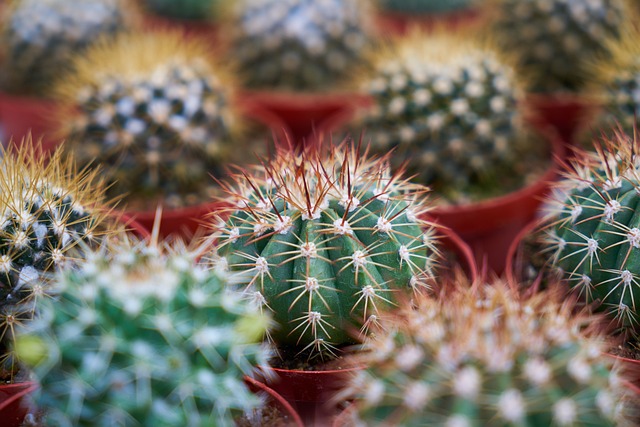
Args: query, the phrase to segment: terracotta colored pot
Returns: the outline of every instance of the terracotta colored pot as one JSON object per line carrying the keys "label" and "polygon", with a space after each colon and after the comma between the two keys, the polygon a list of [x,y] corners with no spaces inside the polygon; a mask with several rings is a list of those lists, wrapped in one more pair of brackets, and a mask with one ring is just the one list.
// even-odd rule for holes
{"label": "terracotta colored pot", "polygon": [[51,100],[32,97],[23,97],[4,94],[0,94],[0,140],[5,147],[11,138],[17,141],[19,141],[30,132],[36,141],[42,136],[45,144],[51,138],[52,130],[50,120],[56,104]]}
{"label": "terracotta colored pot", "polygon": [[271,405],[277,407],[283,415],[286,415],[291,422],[286,425],[301,427],[305,426],[304,425],[299,415],[287,401],[282,396],[266,385],[249,377],[246,376],[244,380],[250,390],[255,394],[265,394],[267,397],[267,405]]}
{"label": "terracotta colored pot", "polygon": [[438,13],[406,13],[391,11],[380,11],[377,16],[376,20],[382,34],[392,34],[403,35],[413,28],[417,27],[423,30],[430,31],[440,28],[450,30],[455,30],[475,23],[481,15],[478,10],[470,9],[462,9],[460,10]]}
{"label": "terracotta colored pot", "polygon": [[4,427],[19,427],[22,423],[29,410],[29,405],[26,399],[27,395],[37,389],[37,384],[33,382],[24,382],[4,385],[0,385],[0,424]]}
{"label": "terracotta colored pot", "polygon": [[471,249],[454,231],[446,227],[440,227],[439,231],[442,236],[441,243],[445,250],[454,252],[457,257],[463,270],[472,283],[476,282],[479,273],[473,251]]}

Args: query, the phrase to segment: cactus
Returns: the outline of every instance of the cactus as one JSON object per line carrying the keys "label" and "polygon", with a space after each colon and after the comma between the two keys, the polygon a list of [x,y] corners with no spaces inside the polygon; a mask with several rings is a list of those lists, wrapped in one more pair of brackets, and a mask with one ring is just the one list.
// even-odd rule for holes
{"label": "cactus", "polygon": [[489,43],[468,41],[461,33],[451,34],[440,31],[433,34],[415,32],[379,50],[375,55],[372,70],[356,77],[353,84],[372,97],[374,105],[366,111],[361,118],[372,139],[373,150],[385,153],[395,147],[394,166],[407,162],[407,172],[421,182],[431,185],[439,193],[455,192],[468,193],[467,189],[477,186],[489,187],[490,183],[502,180],[506,170],[528,149],[528,139],[524,137],[517,103],[521,98],[521,91],[512,68],[491,47]]}
{"label": "cactus", "polygon": [[637,154],[640,148],[638,140],[618,131],[613,136],[604,138],[602,143],[596,144],[596,153],[584,153],[573,161],[547,204],[547,217],[549,224],[544,231],[541,241],[549,255],[551,267],[560,271],[570,284],[588,303],[597,302],[600,309],[609,313],[617,325],[629,332],[640,332],[640,265],[638,259],[640,244],[640,219],[637,209],[640,186],[639,164]]}
{"label": "cactus", "polygon": [[504,50],[516,54],[521,68],[532,75],[531,84],[534,90],[544,92],[567,90],[572,91],[579,90],[584,84],[589,61],[607,54],[607,40],[619,38],[623,32],[629,12],[626,0],[494,0],[486,2],[487,9],[491,15],[492,29],[496,40]]}
{"label": "cactus", "polygon": [[29,139],[23,141],[20,150],[2,151],[0,171],[0,210],[1,214],[0,237],[0,374],[11,377],[18,368],[16,359],[9,349],[16,326],[33,318],[36,301],[43,296],[50,272],[61,268],[77,256],[75,246],[81,242],[87,244],[96,240],[105,231],[98,228],[105,220],[105,212],[98,206],[103,200],[105,186],[98,176],[98,172],[77,171],[71,158],[64,158],[61,150],[56,150],[49,160],[45,160]]}
{"label": "cactus", "polygon": [[612,359],[603,357],[601,353],[606,348],[601,337],[596,334],[589,336],[581,334],[595,319],[583,314],[575,316],[572,312],[573,304],[565,302],[559,292],[541,293],[529,300],[518,301],[505,283],[497,283],[461,290],[443,300],[420,298],[405,306],[377,339],[368,343],[364,352],[356,358],[366,368],[355,376],[340,394],[341,398],[354,399],[356,425],[471,427],[514,426],[546,427],[551,426],[631,426],[631,402],[627,403],[630,393],[619,377],[621,372]]}
{"label": "cactus", "polygon": [[257,407],[260,403],[243,382],[243,376],[251,373],[257,364],[265,364],[270,354],[269,348],[260,342],[270,319],[227,289],[225,277],[195,264],[196,252],[181,245],[165,248],[153,243],[125,241],[114,245],[107,245],[85,254],[86,261],[80,268],[63,272],[53,279],[51,294],[56,300],[45,300],[41,307],[42,315],[17,337],[17,352],[32,363],[41,386],[35,402],[45,411],[47,424],[51,426],[221,426],[234,425],[232,418]]}
{"label": "cactus", "polygon": [[0,75],[0,84],[4,90],[19,93],[30,93],[40,95],[47,93],[53,81],[64,71],[69,71],[69,62],[72,55],[85,49],[99,38],[111,36],[128,27],[127,17],[130,12],[124,8],[124,3],[119,0],[84,0],[80,2],[65,0],[15,0],[4,13],[1,33],[0,54],[3,64],[3,69]]}
{"label": "cactus", "polygon": [[219,2],[219,0],[184,0],[177,2],[174,0],[144,0],[145,6],[153,12],[157,14],[176,19],[191,20],[205,20],[211,17],[214,13],[215,7]]}
{"label": "cactus", "polygon": [[114,195],[128,193],[128,202],[144,209],[155,206],[156,200],[164,196],[166,206],[177,207],[197,203],[210,197],[212,187],[209,174],[220,176],[226,163],[235,156],[246,155],[242,143],[235,142],[231,147],[231,137],[235,136],[237,113],[230,103],[234,82],[226,69],[212,59],[207,41],[194,38],[184,38],[180,32],[165,31],[156,33],[124,34],[111,41],[96,44],[75,62],[76,72],[60,83],[56,91],[62,104],[60,111],[60,134],[69,138],[68,146],[83,166],[95,162],[103,167],[112,184],[111,191]]}
{"label": "cactus", "polygon": [[336,84],[350,72],[352,66],[361,62],[365,51],[370,42],[370,8],[367,2],[362,0],[241,0],[234,3],[228,12],[227,26],[223,32],[229,35],[231,44],[229,52],[244,73],[246,85],[251,87],[272,88],[298,91],[303,90],[314,91],[323,90]]}
{"label": "cactus", "polygon": [[410,13],[437,13],[450,12],[471,7],[477,0],[381,0],[380,2],[383,9],[395,12]]}
{"label": "cactus", "polygon": [[251,172],[236,175],[236,184],[228,186],[229,199],[236,200],[229,219],[217,221],[218,250],[214,266],[233,272],[235,281],[248,298],[271,311],[278,326],[273,332],[273,339],[281,346],[309,350],[311,355],[330,356],[336,347],[358,341],[353,332],[361,328],[363,338],[379,324],[379,309],[393,303],[396,292],[404,290],[421,291],[429,286],[438,252],[434,225],[421,218],[428,208],[425,187],[408,183],[397,174],[391,176],[387,157],[376,159],[361,151],[360,146],[345,142],[322,154],[309,150],[301,155],[281,151],[276,158]]}

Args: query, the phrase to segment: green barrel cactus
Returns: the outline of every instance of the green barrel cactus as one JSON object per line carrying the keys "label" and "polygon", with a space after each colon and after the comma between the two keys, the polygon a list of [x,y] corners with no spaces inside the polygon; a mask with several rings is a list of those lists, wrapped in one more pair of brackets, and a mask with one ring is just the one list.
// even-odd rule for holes
{"label": "green barrel cactus", "polygon": [[518,59],[519,64],[524,71],[531,75],[531,85],[533,90],[543,92],[579,90],[585,83],[586,72],[590,61],[607,54],[607,40],[619,38],[623,32],[630,11],[625,0],[491,0],[486,3],[495,39],[504,50],[513,53]]}
{"label": "green barrel cactus", "polygon": [[412,290],[418,292],[429,287],[438,251],[434,226],[422,217],[429,205],[425,197],[427,188],[406,182],[397,174],[391,176],[387,158],[374,159],[354,145],[343,143],[330,149],[328,153],[308,151],[301,155],[283,152],[261,168],[238,175],[236,186],[229,186],[230,199],[236,200],[228,219],[219,221],[216,236],[218,240],[216,267],[231,271],[237,284],[247,297],[273,313],[277,325],[271,336],[280,346],[307,349],[314,355],[328,355],[339,346],[356,342],[361,338],[353,334],[360,328],[364,338],[379,325],[381,308],[394,303],[399,292]]}
{"label": "green barrel cactus", "polygon": [[10,347],[15,328],[33,318],[37,301],[43,297],[51,272],[64,267],[77,258],[76,247],[79,243],[90,244],[107,231],[101,227],[105,220],[105,209],[100,209],[106,187],[98,177],[98,172],[77,171],[71,158],[63,158],[61,150],[57,150],[46,162],[29,140],[25,140],[20,149],[3,150],[0,162],[0,293],[0,378],[13,375],[18,368],[17,361]]}
{"label": "green barrel cactus", "polygon": [[66,0],[17,0],[7,6],[0,27],[0,59],[3,65],[0,74],[0,85],[3,91],[41,95],[47,92],[56,78],[65,70],[69,70],[70,58],[100,38],[112,36],[128,27],[128,17],[130,13],[121,0],[84,0],[79,2]]}
{"label": "green barrel cactus", "polygon": [[269,321],[266,316],[228,289],[226,278],[195,264],[195,252],[180,246],[166,248],[143,242],[125,241],[114,245],[106,245],[85,255],[86,261],[80,268],[62,272],[52,282],[51,297],[40,305],[41,316],[19,335],[17,342],[17,352],[34,365],[34,372],[40,383],[40,391],[35,395],[36,404],[44,410],[47,426],[234,426],[233,418],[259,406],[261,400],[249,391],[242,379],[260,364],[265,364],[271,353],[261,340]]}
{"label": "green barrel cactus", "polygon": [[447,193],[450,189],[464,193],[472,186],[487,186],[513,164],[523,150],[527,149],[527,138],[523,138],[520,109],[517,104],[522,97],[520,85],[511,66],[496,53],[488,43],[470,41],[458,35],[439,32],[428,34],[415,32],[377,51],[369,71],[354,78],[353,85],[372,97],[373,105],[358,118],[371,136],[373,151],[386,152],[395,148],[394,167],[406,163],[408,174],[416,177],[417,181],[431,185],[439,193]]}
{"label": "green barrel cactus", "polygon": [[207,42],[194,37],[184,38],[180,31],[123,34],[114,40],[96,44],[74,62],[76,71],[61,82],[56,91],[60,103],[60,134],[68,139],[67,148],[72,151],[81,165],[100,164],[112,184],[111,195],[128,194],[127,201],[130,207],[145,209],[153,208],[161,197],[167,207],[179,207],[209,200],[212,188],[210,175],[221,176],[228,160],[246,153],[241,142],[230,143],[238,126],[235,108],[230,103],[234,85],[232,77],[225,68],[212,59]]}
{"label": "green barrel cactus", "polygon": [[318,91],[330,87],[349,75],[352,66],[360,63],[370,42],[371,13],[369,4],[362,0],[239,0],[231,5],[228,12],[227,24],[223,32],[230,37],[229,54],[238,64],[244,75],[246,85],[255,88]]}
{"label": "green barrel cactus", "polygon": [[416,13],[420,14],[427,13],[437,13],[450,12],[468,8],[474,5],[478,0],[380,0],[380,6],[385,10],[404,13]]}
{"label": "green barrel cactus", "polygon": [[640,254],[640,214],[637,209],[640,191],[640,179],[637,154],[640,148],[640,142],[621,132],[617,132],[596,146],[597,153],[583,153],[583,157],[575,160],[565,173],[565,179],[558,184],[557,190],[547,204],[549,225],[543,233],[542,242],[550,255],[550,265],[561,272],[575,290],[589,303],[596,302],[601,310],[609,313],[619,326],[631,332],[640,332],[640,266],[638,262]]}
{"label": "green barrel cactus", "polygon": [[356,374],[340,394],[341,398],[354,399],[352,418],[354,425],[470,427],[522,426],[537,427],[562,426],[631,426],[631,392],[620,378],[621,372],[613,359],[601,356],[606,347],[597,333],[591,336],[579,335],[594,319],[585,315],[574,316],[571,304],[566,304],[558,293],[539,294],[530,300],[519,302],[505,283],[496,283],[458,291],[455,295],[446,295],[446,301],[426,298],[416,299],[401,310],[380,336],[366,345],[366,349],[356,360],[367,367]]}
{"label": "green barrel cactus", "polygon": [[221,2],[218,0],[183,0],[179,1],[173,0],[143,0],[144,6],[154,13],[171,18],[186,20],[205,20],[213,16],[216,5]]}

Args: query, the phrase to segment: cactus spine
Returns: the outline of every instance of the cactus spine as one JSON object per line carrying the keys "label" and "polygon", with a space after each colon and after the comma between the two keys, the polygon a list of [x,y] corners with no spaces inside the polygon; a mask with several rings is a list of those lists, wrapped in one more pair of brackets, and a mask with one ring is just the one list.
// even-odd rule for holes
{"label": "cactus spine", "polygon": [[270,352],[260,341],[269,321],[265,316],[230,292],[225,282],[226,278],[195,264],[195,253],[180,246],[165,248],[152,244],[125,241],[84,254],[87,260],[80,268],[58,274],[53,282],[52,293],[56,300],[45,300],[41,307],[42,316],[18,338],[18,349],[43,348],[39,360],[31,360],[42,387],[36,396],[37,404],[45,410],[47,426],[106,426],[123,425],[158,426],[233,426],[233,417],[260,405],[258,397],[251,394],[243,381],[243,376],[252,372],[256,364],[265,364]]}
{"label": "cactus spine", "polygon": [[335,347],[357,341],[352,330],[361,329],[364,334],[378,324],[380,308],[393,303],[398,292],[428,288],[438,251],[434,226],[421,217],[429,209],[425,195],[427,188],[406,182],[400,175],[390,173],[387,156],[376,160],[358,147],[344,142],[323,154],[309,150],[300,156],[283,151],[261,168],[239,174],[228,192],[236,202],[229,219],[219,221],[217,236],[219,244],[216,266],[236,273],[234,278],[246,295],[273,313],[277,326],[272,336],[279,345],[311,349],[313,354],[329,353]]}
{"label": "cactus spine", "polygon": [[505,283],[499,283],[461,290],[442,301],[419,297],[399,311],[398,315],[378,338],[369,342],[365,352],[357,358],[367,368],[357,374],[341,394],[342,398],[355,398],[356,425],[384,425],[462,427],[525,426],[536,427],[559,426],[631,426],[630,392],[619,378],[620,372],[613,360],[602,357],[604,342],[597,334],[589,337],[580,334],[594,319],[585,315],[573,316],[572,305],[561,302],[560,293],[539,294],[530,300],[518,302]]}

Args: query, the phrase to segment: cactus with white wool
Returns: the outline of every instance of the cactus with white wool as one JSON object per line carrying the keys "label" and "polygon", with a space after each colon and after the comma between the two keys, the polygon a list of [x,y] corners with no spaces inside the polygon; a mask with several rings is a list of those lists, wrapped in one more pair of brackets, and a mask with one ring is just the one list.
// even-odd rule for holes
{"label": "cactus with white wool", "polygon": [[364,352],[356,356],[357,362],[367,367],[355,375],[341,392],[339,397],[354,400],[346,425],[384,425],[462,427],[527,426],[534,427],[563,426],[632,426],[631,392],[620,378],[621,372],[613,359],[601,356],[607,345],[601,336],[582,334],[595,319],[584,314],[575,315],[572,303],[567,303],[558,292],[539,294],[528,300],[520,301],[504,282],[473,287],[465,284],[444,299],[419,298],[402,308],[378,339],[369,342]]}
{"label": "cactus with white wool", "polygon": [[230,215],[216,225],[218,242],[215,266],[233,272],[234,280],[246,296],[273,313],[277,325],[271,335],[278,345],[311,350],[311,354],[319,355],[334,353],[337,347],[357,342],[379,328],[382,307],[394,304],[397,295],[404,292],[420,292],[429,288],[439,253],[435,226],[422,216],[429,208],[426,187],[409,183],[398,174],[391,174],[387,157],[375,159],[356,144],[345,142],[321,152],[309,150],[300,155],[282,150],[276,157],[259,168],[238,174],[234,184],[228,184],[229,199],[235,200],[235,207],[230,209]]}
{"label": "cactus with white wool", "polygon": [[44,301],[40,308],[42,315],[18,336],[16,349],[32,367],[41,387],[34,396],[49,426],[206,426],[233,426],[235,417],[261,406],[260,398],[250,392],[243,379],[260,365],[266,365],[271,352],[261,341],[269,322],[269,318],[228,289],[225,278],[196,264],[197,252],[178,243],[168,248],[159,244],[130,240],[106,245],[85,254],[86,261],[81,267],[58,274],[53,281],[50,294],[55,298]]}

